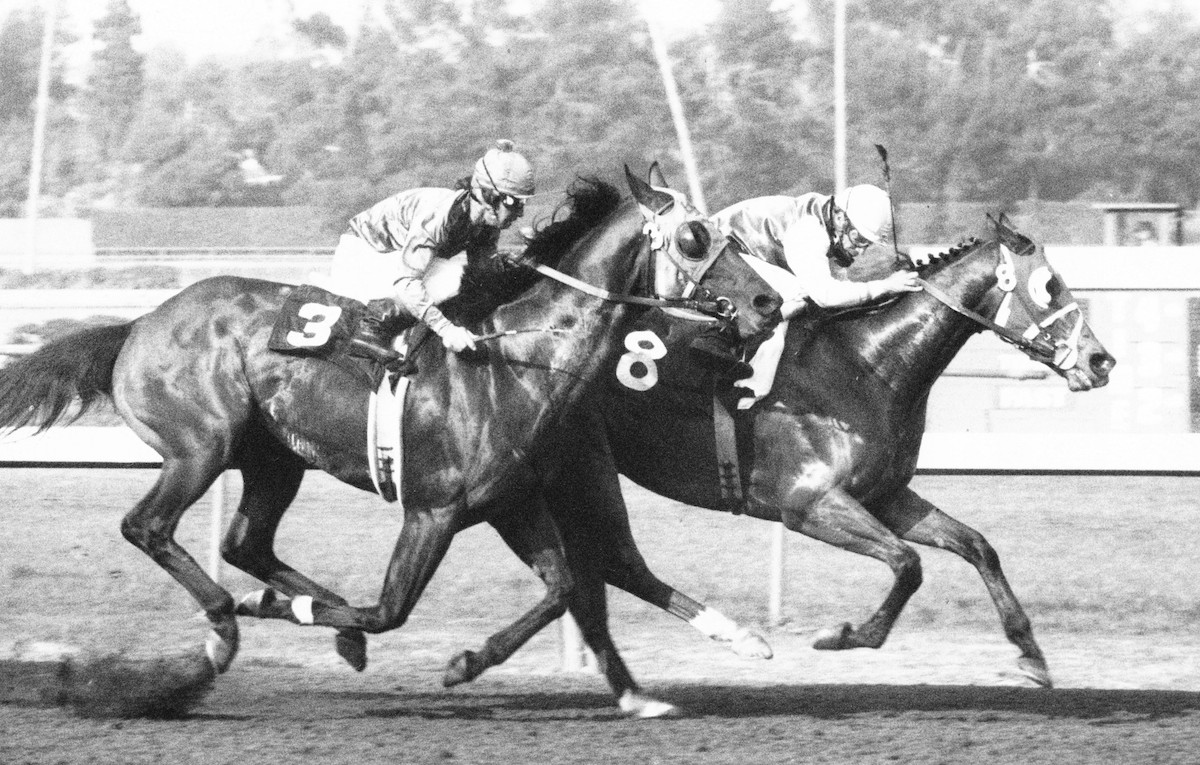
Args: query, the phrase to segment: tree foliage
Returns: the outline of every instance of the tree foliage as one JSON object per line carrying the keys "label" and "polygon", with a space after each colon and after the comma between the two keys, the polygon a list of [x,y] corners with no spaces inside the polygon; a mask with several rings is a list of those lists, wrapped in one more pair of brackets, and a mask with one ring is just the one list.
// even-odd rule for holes
{"label": "tree foliage", "polygon": [[[190,61],[161,49],[143,57],[130,45],[140,25],[127,0],[108,0],[84,93],[57,87],[50,144],[57,153],[48,188],[69,188],[92,204],[188,205],[309,204],[326,209],[332,228],[380,197],[412,185],[451,185],[497,137],[511,137],[535,161],[541,190],[552,198],[582,172],[617,178],[624,162],[641,171],[656,159],[679,185],[683,164],[644,19],[633,0],[538,0],[532,12],[518,13],[505,3],[465,4],[451,0],[385,0],[371,3],[360,28],[342,29],[324,15],[294,19],[284,50],[241,59]],[[1107,0],[848,0],[849,177],[852,182],[880,180],[875,142],[889,148],[899,198],[936,204],[1125,198],[1195,204],[1200,197],[1200,32],[1194,17],[1181,11],[1142,15],[1133,27],[1120,22]],[[806,13],[795,15],[772,0],[725,0],[712,24],[672,40],[671,55],[709,203],[713,209],[753,195],[833,189],[833,0],[798,0]],[[19,150],[29,138],[41,17],[33,10],[13,12],[0,26],[0,212],[16,209],[26,166]],[[237,163],[248,149],[281,181],[267,189],[247,186]],[[84,150],[75,120],[85,122],[99,147],[99,161]],[[101,181],[87,185],[82,167],[94,168]]]}

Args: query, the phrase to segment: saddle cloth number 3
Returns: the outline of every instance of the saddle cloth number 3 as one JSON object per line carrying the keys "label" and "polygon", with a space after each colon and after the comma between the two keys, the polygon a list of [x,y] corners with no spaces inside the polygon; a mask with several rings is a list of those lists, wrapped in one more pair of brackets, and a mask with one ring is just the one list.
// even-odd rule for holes
{"label": "saddle cloth number 3", "polygon": [[313,348],[323,346],[329,341],[335,324],[341,316],[343,311],[341,307],[312,302],[300,306],[295,314],[306,321],[300,329],[289,331],[286,336],[287,342],[294,347],[307,348]]}

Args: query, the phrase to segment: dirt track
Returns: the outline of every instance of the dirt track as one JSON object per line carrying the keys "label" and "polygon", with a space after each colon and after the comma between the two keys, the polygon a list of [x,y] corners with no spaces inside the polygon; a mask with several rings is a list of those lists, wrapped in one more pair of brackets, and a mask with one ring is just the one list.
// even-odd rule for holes
{"label": "dirt track", "polygon": [[1012,649],[995,636],[980,636],[977,642],[957,642],[934,634],[908,634],[876,653],[826,654],[807,649],[808,635],[776,633],[771,641],[778,655],[769,662],[746,661],[679,630],[664,617],[664,623],[622,635],[627,658],[648,692],[680,706],[687,713],[680,719],[631,722],[618,713],[599,676],[558,671],[556,640],[544,636],[506,665],[466,687],[444,691],[439,684],[441,660],[478,637],[464,632],[418,627],[403,637],[372,639],[373,664],[362,676],[338,665],[321,634],[284,625],[262,625],[246,630],[249,644],[283,641],[287,650],[248,650],[190,718],[181,721],[87,720],[55,707],[0,706],[0,762],[9,763],[275,763],[569,763],[984,762],[995,763],[1196,762],[1200,741],[1200,701],[1197,645],[1146,647],[1134,639],[1100,641],[1083,649],[1051,644],[1046,645],[1060,687],[1050,690],[1032,687],[1015,674]]}
{"label": "dirt track", "polygon": [[[978,480],[927,480],[926,494],[989,535],[1026,605],[1058,686],[1050,691],[1031,687],[1015,673],[1015,650],[1004,641],[975,572],[959,560],[922,550],[927,581],[883,650],[827,654],[809,649],[813,630],[868,615],[889,579],[882,567],[812,543],[795,542],[789,559],[788,626],[769,634],[777,658],[765,663],[738,659],[672,618],[615,593],[611,627],[626,660],[647,691],[684,709],[683,719],[632,722],[621,717],[599,676],[561,673],[557,635],[543,632],[506,664],[465,688],[441,689],[443,663],[458,649],[472,648],[538,598],[540,586],[485,529],[464,534],[405,628],[371,639],[371,666],[360,676],[339,663],[327,631],[243,620],[242,652],[193,716],[180,721],[88,720],[60,708],[0,703],[0,763],[449,763],[959,763],[1195,763],[1200,745],[1200,633],[1197,629],[1197,554],[1188,523],[1200,503],[1187,478],[1156,481],[1016,478],[983,486]],[[140,470],[100,476],[48,470],[6,472],[0,491],[10,499],[0,540],[0,655],[18,643],[47,639],[151,655],[198,648],[206,629],[177,585],[118,537],[119,519],[154,478]],[[655,569],[742,622],[760,620],[765,535],[760,524],[668,506],[637,514],[635,526]],[[390,509],[314,480],[282,531],[289,555],[357,601],[371,602],[395,534]],[[180,537],[202,555],[208,524],[199,511]],[[230,573],[231,590],[246,593],[254,582]],[[79,487],[86,485],[88,508],[81,508]]]}

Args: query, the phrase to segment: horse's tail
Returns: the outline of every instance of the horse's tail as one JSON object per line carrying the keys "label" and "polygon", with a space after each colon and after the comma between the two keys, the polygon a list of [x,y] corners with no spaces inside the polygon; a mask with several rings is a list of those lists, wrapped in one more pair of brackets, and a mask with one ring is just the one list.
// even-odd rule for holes
{"label": "horse's tail", "polygon": [[[103,397],[111,396],[113,370],[118,355],[133,327],[131,323],[90,328],[50,342],[35,352],[0,368],[0,432],[34,424],[39,433],[64,420],[64,424],[75,421]],[[77,400],[79,404],[78,410],[70,407]]]}

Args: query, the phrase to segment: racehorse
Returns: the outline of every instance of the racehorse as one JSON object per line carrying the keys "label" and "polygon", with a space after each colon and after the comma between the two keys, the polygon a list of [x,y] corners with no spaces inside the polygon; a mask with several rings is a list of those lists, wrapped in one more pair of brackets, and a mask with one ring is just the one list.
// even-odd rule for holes
{"label": "racehorse", "polygon": [[[237,613],[337,628],[339,651],[353,666],[365,667],[365,633],[401,627],[457,532],[484,519],[530,542],[522,557],[538,564],[545,578],[570,590],[571,570],[553,523],[540,503],[515,504],[511,496],[528,496],[542,454],[541,443],[607,361],[634,319],[654,305],[700,311],[748,336],[767,330],[778,320],[779,297],[679,193],[640,181],[625,170],[635,200],[622,202],[614,188],[599,182],[585,183],[570,196],[574,214],[550,224],[530,243],[519,263],[494,270],[491,281],[508,286],[485,311],[465,298],[455,317],[491,340],[476,354],[445,353],[438,344],[424,343],[413,353],[419,371],[411,380],[405,404],[401,493],[405,519],[377,605],[357,608],[278,559],[274,550],[275,531],[309,467],[318,468],[359,489],[374,491],[367,461],[368,386],[350,371],[322,359],[285,355],[269,350],[268,339],[293,286],[229,276],[197,282],[134,322],[73,333],[0,370],[0,429],[34,425],[41,429],[82,413],[98,398],[110,397],[127,424],[163,458],[154,488],[123,518],[121,533],[178,581],[200,603],[212,626],[205,648],[215,673],[225,672],[238,652]],[[182,515],[227,467],[242,471],[244,492],[221,548],[225,560],[271,586],[238,605],[172,537]],[[642,694],[612,644],[603,611],[581,596],[571,606],[624,711],[647,717],[671,708]],[[330,332],[333,313],[311,314],[313,335]]]}
{"label": "racehorse", "polygon": [[[736,417],[737,449],[746,504],[736,510],[887,564],[894,573],[894,585],[879,609],[862,625],[845,624],[820,633],[813,647],[828,650],[881,646],[922,579],[921,559],[906,541],[958,553],[978,570],[997,608],[1007,638],[1020,649],[1018,668],[1035,682],[1050,687],[1051,677],[1029,620],[1003,574],[997,553],[981,534],[943,512],[907,486],[915,474],[930,389],[968,339],[986,327],[1065,379],[1072,392],[1105,386],[1115,362],[1094,335],[1063,280],[1045,259],[1044,252],[1002,218],[993,221],[994,239],[969,241],[918,269],[925,289],[877,306],[791,320],[784,354],[771,394]],[[654,367],[654,374],[630,375],[628,365],[609,363],[570,418],[576,452],[545,494],[570,547],[587,550],[590,565],[608,582],[687,621],[703,633],[749,656],[770,657],[770,648],[752,633],[662,582],[648,568],[633,539],[617,473],[656,493],[694,507],[730,510],[717,470],[711,382],[693,366],[686,352],[691,329],[654,310],[640,318],[626,348],[642,348],[641,363]],[[493,637],[483,649],[457,655],[455,682],[471,679],[505,653]],[[907,260],[889,259],[875,268],[915,267]],[[866,272],[861,264],[855,278],[879,278]]]}

